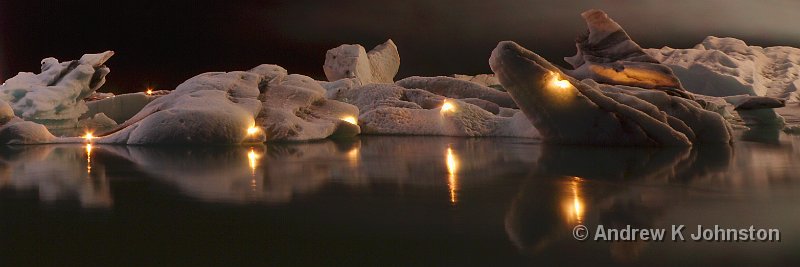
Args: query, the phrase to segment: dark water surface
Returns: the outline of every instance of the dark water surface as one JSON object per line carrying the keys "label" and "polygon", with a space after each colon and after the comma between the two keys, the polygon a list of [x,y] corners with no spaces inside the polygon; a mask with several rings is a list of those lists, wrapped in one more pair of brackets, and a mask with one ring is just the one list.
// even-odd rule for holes
{"label": "dark water surface", "polygon": [[[739,132],[740,141],[732,147],[702,147],[691,149],[654,149],[545,146],[531,140],[511,139],[428,137],[362,137],[356,140],[232,147],[165,147],[52,145],[0,148],[0,266],[36,265],[135,266],[366,265],[378,266],[461,265],[497,266],[642,265],[721,265],[800,266],[800,138],[776,133]],[[577,242],[572,236],[572,228],[580,223],[594,229],[599,223],[607,227],[668,228],[674,224],[685,224],[691,234],[697,225],[745,228],[750,226],[779,229],[781,242]]]}

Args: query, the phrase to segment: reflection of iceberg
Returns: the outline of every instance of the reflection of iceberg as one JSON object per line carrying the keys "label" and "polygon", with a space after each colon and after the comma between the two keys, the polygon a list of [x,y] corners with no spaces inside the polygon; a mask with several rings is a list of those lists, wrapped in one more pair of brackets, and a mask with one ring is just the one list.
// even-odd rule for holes
{"label": "reflection of iceberg", "polygon": [[33,189],[38,190],[40,199],[44,201],[54,201],[68,198],[77,197],[84,207],[109,207],[113,203],[109,184],[103,165],[90,163],[87,158],[92,148],[77,149],[73,146],[25,146],[23,147],[3,147],[0,151],[0,165],[3,170],[0,174],[0,187],[9,187],[19,190]]}
{"label": "reflection of iceberg", "polygon": [[[505,219],[506,230],[512,242],[521,250],[536,253],[555,245],[560,240],[573,238],[569,234],[576,224],[592,225],[601,224],[611,227],[630,225],[641,227],[653,227],[669,201],[669,195],[654,189],[667,185],[675,185],[679,188],[687,185],[700,188],[696,183],[711,180],[728,170],[733,154],[730,147],[725,145],[716,147],[711,146],[695,148],[691,150],[682,148],[669,149],[620,148],[612,150],[614,157],[609,157],[609,148],[545,146],[534,170],[512,203]],[[644,247],[644,243],[609,244],[612,256],[615,260],[624,261],[618,256],[637,255]],[[633,183],[637,186],[625,186]],[[715,185],[703,185],[710,188]]]}
{"label": "reflection of iceberg", "polygon": [[499,140],[425,137],[379,137],[374,138],[363,138],[359,141],[326,141],[300,144],[273,143],[263,146],[247,147],[243,146],[223,147],[181,147],[157,148],[134,146],[98,146],[95,150],[110,152],[134,162],[139,170],[176,186],[186,194],[207,201],[240,203],[253,202],[282,203],[291,201],[298,196],[313,193],[331,182],[358,188],[367,187],[378,184],[395,184],[399,186],[446,187],[449,191],[443,191],[443,199],[448,199],[455,205],[463,188],[474,187],[508,173],[525,171],[525,164],[508,164],[517,167],[497,169],[495,165],[511,162],[529,162],[532,158],[518,156],[532,153],[520,147],[525,153],[510,153],[495,148]]}

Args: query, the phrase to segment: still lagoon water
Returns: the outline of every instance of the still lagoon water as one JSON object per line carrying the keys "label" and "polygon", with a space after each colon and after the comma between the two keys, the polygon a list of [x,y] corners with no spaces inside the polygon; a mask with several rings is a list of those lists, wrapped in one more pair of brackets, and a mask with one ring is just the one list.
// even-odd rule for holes
{"label": "still lagoon water", "polygon": [[[364,136],[357,139],[303,143],[272,143],[254,146],[167,147],[59,145],[0,147],[0,265],[101,266],[124,265],[136,266],[215,265],[330,266],[334,265],[407,266],[434,265],[520,266],[623,265],[673,266],[744,265],[781,266],[800,264],[800,137],[774,132],[737,132],[739,141],[732,147],[701,147],[690,149],[617,148],[551,146],[527,139]],[[631,242],[577,241],[573,236],[574,226],[625,228],[668,228],[683,224],[693,232],[697,225],[736,228],[771,228],[780,230],[780,242]]]}

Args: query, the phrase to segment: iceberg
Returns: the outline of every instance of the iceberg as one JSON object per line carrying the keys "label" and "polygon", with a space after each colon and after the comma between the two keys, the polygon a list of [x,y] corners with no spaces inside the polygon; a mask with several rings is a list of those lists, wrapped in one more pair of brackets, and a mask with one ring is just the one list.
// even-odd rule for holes
{"label": "iceberg", "polygon": [[352,136],[360,131],[358,126],[341,119],[348,116],[357,116],[359,110],[354,106],[324,98],[325,90],[320,84],[309,77],[295,74],[288,75],[286,70],[278,66],[264,64],[248,71],[212,72],[198,75],[181,84],[172,92],[153,100],[134,116],[109,133],[98,138],[93,142],[120,144],[236,144],[246,142],[263,142],[267,140],[292,140],[296,141],[320,139],[332,136]]}
{"label": "iceberg", "polygon": [[543,141],[550,143],[592,145],[648,146],[689,146],[695,143],[710,143],[729,144],[732,140],[730,127],[721,115],[703,109],[697,102],[660,91],[621,85],[602,85],[592,80],[587,79],[580,81],[568,75],[543,58],[513,42],[505,41],[499,43],[492,53],[489,65],[501,83],[541,135]]}
{"label": "iceberg", "polygon": [[391,84],[372,84],[354,87],[342,86],[329,88],[329,97],[355,105],[359,108],[360,112],[358,124],[362,127],[362,131],[367,134],[437,135],[452,136],[497,136],[535,138],[539,135],[522,113],[518,112],[505,116],[497,115],[501,109],[491,102],[479,99],[452,99],[420,89],[409,89]]}
{"label": "iceberg", "polygon": [[25,120],[40,123],[51,129],[68,128],[76,127],[79,117],[87,111],[87,107],[83,99],[91,95],[105,83],[105,77],[111,70],[103,64],[115,54],[112,50],[97,54],[87,54],[76,60],[61,62],[54,58],[47,58],[42,61],[41,72],[37,74],[23,72],[7,80],[4,84],[0,85],[0,98],[10,105],[16,115]]}
{"label": "iceberg", "polygon": [[307,76],[296,74],[289,74],[281,66],[264,64],[249,71],[263,76],[262,85],[263,89],[259,99],[263,101],[262,108],[256,120],[265,132],[268,140],[278,140],[299,141],[323,139],[330,137],[350,137],[359,134],[361,130],[354,120],[358,117],[359,110],[356,106],[335,100],[326,98],[327,90],[317,81]]}
{"label": "iceberg", "polygon": [[394,77],[397,73],[399,69],[400,61],[399,53],[394,43],[391,39],[367,52],[363,46],[356,44],[345,44],[327,51],[325,62],[323,66],[324,72],[328,80],[332,82],[345,78],[354,78],[362,85],[374,83],[392,83]]}
{"label": "iceberg", "polygon": [[573,66],[575,70],[563,70],[566,74],[579,80],[586,79],[591,79],[601,83],[633,86],[643,88],[663,90],[669,94],[691,99],[691,97],[682,86],[680,80],[673,73],[669,67],[661,64],[654,58],[649,55],[637,44],[632,40],[622,27],[610,18],[602,10],[587,10],[581,14],[589,28],[586,33],[578,36],[576,40],[577,55],[563,59]]}

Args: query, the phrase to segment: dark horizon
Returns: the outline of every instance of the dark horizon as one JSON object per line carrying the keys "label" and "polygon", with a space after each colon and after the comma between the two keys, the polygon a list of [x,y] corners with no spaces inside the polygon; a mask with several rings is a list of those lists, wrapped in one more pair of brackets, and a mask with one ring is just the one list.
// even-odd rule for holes
{"label": "dark horizon", "polygon": [[171,89],[188,78],[204,72],[245,70],[264,63],[281,65],[293,73],[303,74],[321,80],[325,79],[322,68],[326,51],[343,43],[359,43],[369,49],[389,38],[396,42],[400,50],[401,64],[397,77],[490,73],[487,58],[498,41],[513,40],[558,64],[564,64],[561,58],[575,54],[574,37],[586,29],[579,13],[590,8],[601,8],[621,24],[642,47],[692,47],[708,35],[738,37],[751,45],[770,46],[779,45],[800,46],[800,32],[785,25],[799,5],[790,1],[773,1],[759,5],[780,5],[783,13],[762,14],[767,12],[745,1],[714,1],[699,3],[680,1],[665,3],[654,1],[600,1],[589,4],[578,1],[554,3],[506,0],[492,3],[461,3],[448,0],[432,3],[420,0],[394,1],[378,4],[362,0],[339,1],[335,3],[308,1],[240,1],[222,4],[209,1],[129,1],[109,3],[97,0],[21,2],[0,2],[0,81],[22,72],[38,72],[40,60],[49,56],[62,60],[78,59],[82,54],[114,50],[117,54],[108,62],[111,72],[103,90],[117,93],[141,91],[149,85],[159,89]]}

